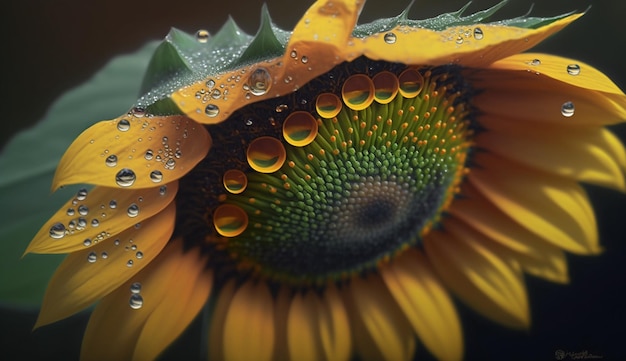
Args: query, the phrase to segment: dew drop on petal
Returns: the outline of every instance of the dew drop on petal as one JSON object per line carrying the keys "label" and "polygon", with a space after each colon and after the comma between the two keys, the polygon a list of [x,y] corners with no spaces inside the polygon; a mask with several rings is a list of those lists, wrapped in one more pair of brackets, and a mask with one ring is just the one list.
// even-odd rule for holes
{"label": "dew drop on petal", "polygon": [[83,243],[84,246],[87,247],[91,246],[92,242],[91,239],[88,238],[84,240]]}
{"label": "dew drop on petal", "polygon": [[297,56],[297,52],[294,50],[293,49],[290,53],[290,57],[295,59]]}
{"label": "dew drop on petal", "polygon": [[303,55],[301,58],[301,62],[304,64],[308,63],[309,60],[307,56]]}
{"label": "dew drop on petal", "polygon": [[130,268],[131,267],[133,266],[134,262],[132,260],[128,260],[126,264],[126,266]]}
{"label": "dew drop on petal", "polygon": [[135,282],[131,284],[130,289],[131,293],[134,294],[138,294],[141,292],[141,288],[142,286],[140,282]]}
{"label": "dew drop on petal", "polygon": [[205,108],[205,114],[209,117],[216,117],[219,113],[219,107],[216,105],[212,104],[208,104]]}
{"label": "dew drop on petal", "polygon": [[163,196],[166,194],[167,190],[167,186],[164,185],[159,188],[159,193],[162,197]]}
{"label": "dew drop on petal", "polygon": [[143,252],[139,251],[137,252],[136,253],[136,258],[138,259],[142,259],[144,255],[143,256]]}
{"label": "dew drop on petal", "polygon": [[215,88],[215,84],[216,84],[214,80],[213,79],[209,79],[208,81],[207,79],[206,85],[209,90],[213,88],[214,86]]}
{"label": "dew drop on petal", "polygon": [[137,217],[139,213],[139,207],[137,204],[133,203],[128,207],[127,211],[127,215],[132,218]]}
{"label": "dew drop on petal", "polygon": [[480,40],[484,38],[484,34],[481,28],[478,27],[473,30],[473,35],[476,40]]}
{"label": "dew drop on petal", "polygon": [[145,154],[144,157],[147,160],[152,160],[154,156],[154,154],[152,150],[148,149]]}
{"label": "dew drop on petal", "polygon": [[157,170],[150,172],[150,178],[152,182],[157,183],[161,182],[163,178],[162,172]]}
{"label": "dew drop on petal", "polygon": [[109,207],[112,209],[115,209],[117,206],[117,202],[115,200],[111,200],[109,203]]}
{"label": "dew drop on petal", "polygon": [[95,263],[97,259],[97,254],[94,252],[90,252],[88,255],[87,259],[89,263]]}
{"label": "dew drop on petal", "polygon": [[108,257],[108,253],[106,252],[102,252],[101,254],[101,258],[103,259],[107,259]]}
{"label": "dew drop on petal", "polygon": [[52,225],[49,232],[51,238],[58,239],[62,238],[64,237],[66,233],[66,229],[64,225],[62,223],[58,222]]}
{"label": "dew drop on petal", "polygon": [[541,63],[540,59],[533,59],[530,63],[530,65],[534,66],[538,66],[542,64]]}
{"label": "dew drop on petal", "polygon": [[78,213],[83,216],[87,215],[89,212],[89,211],[88,207],[84,205],[80,205],[78,208]]}
{"label": "dew drop on petal", "polygon": [[567,73],[570,75],[579,75],[581,70],[580,66],[577,64],[569,64],[567,67]]}
{"label": "dew drop on petal", "polygon": [[196,39],[199,43],[207,43],[210,37],[210,32],[204,29],[201,29],[197,31],[195,35]]}
{"label": "dew drop on petal", "polygon": [[130,169],[126,168],[122,168],[116,175],[116,179],[115,179],[117,184],[122,187],[128,187],[135,183],[136,177],[135,172]]}
{"label": "dew drop on petal", "polygon": [[81,188],[77,193],[76,198],[81,201],[86,199],[88,192],[86,188]]}
{"label": "dew drop on petal", "polygon": [[456,39],[456,43],[458,44],[462,44],[464,41],[463,37],[459,35]]}
{"label": "dew drop on petal", "polygon": [[97,219],[93,219],[91,222],[91,226],[94,227],[94,228],[99,226],[100,224],[98,220]]}
{"label": "dew drop on petal", "polygon": [[131,308],[137,310],[135,309],[140,309],[143,305],[143,297],[139,294],[132,294],[130,298],[129,303]]}
{"label": "dew drop on petal", "polygon": [[268,70],[264,68],[260,67],[253,71],[250,75],[247,82],[250,91],[253,95],[258,96],[266,94],[269,90],[271,86],[271,76]]}
{"label": "dew drop on petal", "polygon": [[566,117],[570,117],[574,115],[575,107],[573,103],[574,102],[569,101],[564,103],[563,104],[561,107],[561,114]]}
{"label": "dew drop on petal", "polygon": [[130,128],[130,124],[129,120],[125,119],[122,119],[118,121],[117,125],[117,129],[120,131],[125,132],[129,130]]}
{"label": "dew drop on petal", "polygon": [[67,215],[70,216],[74,216],[75,212],[74,208],[68,208],[66,212]]}
{"label": "dew drop on petal", "polygon": [[110,155],[106,158],[105,163],[106,165],[110,167],[113,167],[117,165],[117,156],[115,155]]}
{"label": "dew drop on petal", "polygon": [[386,44],[393,44],[396,42],[397,38],[397,36],[392,32],[388,32],[390,33],[386,33],[383,38]]}

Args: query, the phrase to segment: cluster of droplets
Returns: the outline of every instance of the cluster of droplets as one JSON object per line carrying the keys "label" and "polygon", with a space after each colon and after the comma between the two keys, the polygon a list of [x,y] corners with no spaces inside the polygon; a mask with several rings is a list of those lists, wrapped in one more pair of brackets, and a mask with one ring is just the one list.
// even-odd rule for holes
{"label": "cluster of droplets", "polygon": [[473,28],[457,28],[459,29],[452,28],[447,32],[442,33],[443,41],[453,41],[459,46],[463,44],[469,44],[472,39],[479,41],[483,39],[485,35],[483,29],[479,27]]}
{"label": "cluster of droplets", "polygon": [[[103,203],[95,210],[90,210],[88,205],[83,203],[87,198],[89,191],[85,188],[80,188],[64,213],[69,217],[79,216],[75,218],[70,218],[65,225],[63,222],[56,222],[52,224],[49,230],[49,236],[54,239],[60,239],[68,235],[72,235],[76,232],[84,231],[89,227],[94,228],[98,228],[101,222],[114,207],[108,207]],[[102,231],[93,239],[85,239],[83,243],[85,246],[89,246],[107,238],[111,235],[107,231]],[[91,216],[91,220],[87,219]]]}
{"label": "cluster of droplets", "polygon": [[[561,105],[560,110],[562,116],[567,117],[572,117],[575,112],[575,104],[571,101],[566,101]],[[581,67],[577,64],[573,63],[567,65],[565,70],[568,74],[572,76],[578,76],[581,72]],[[533,67],[537,67],[541,65],[541,60],[536,58],[527,63]],[[535,72],[538,76],[541,73],[537,71]],[[527,71],[531,71],[530,69]]]}

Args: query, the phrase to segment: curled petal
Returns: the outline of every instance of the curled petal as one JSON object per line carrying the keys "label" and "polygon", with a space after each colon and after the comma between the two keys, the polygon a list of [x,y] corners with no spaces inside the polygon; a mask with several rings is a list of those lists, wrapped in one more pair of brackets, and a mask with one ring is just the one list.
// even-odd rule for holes
{"label": "curled petal", "polygon": [[114,188],[102,187],[96,187],[90,191],[84,199],[80,196],[70,200],[51,218],[44,225],[29,244],[25,253],[66,253],[84,250],[86,246],[93,246],[98,242],[112,237],[154,215],[164,209],[174,198],[178,189],[178,182],[176,181],[161,188],[144,189],[123,191]]}
{"label": "curled petal", "polygon": [[148,188],[171,182],[180,178],[188,172],[201,160],[205,157],[211,145],[211,139],[206,129],[186,117],[179,116],[147,117],[122,116],[112,120],[99,122],[84,131],[72,144],[65,153],[58,166],[53,183],[53,189],[69,184],[85,183],[116,188]]}
{"label": "curled petal", "polygon": [[115,240],[111,238],[101,242],[87,249],[71,253],[61,264],[53,276],[46,291],[39,316],[35,327],[51,323],[69,316],[85,308],[109,293],[140,271],[157,257],[169,239],[173,231],[175,216],[175,207],[172,202],[168,207],[153,217],[143,222],[139,228],[131,228],[119,234]]}

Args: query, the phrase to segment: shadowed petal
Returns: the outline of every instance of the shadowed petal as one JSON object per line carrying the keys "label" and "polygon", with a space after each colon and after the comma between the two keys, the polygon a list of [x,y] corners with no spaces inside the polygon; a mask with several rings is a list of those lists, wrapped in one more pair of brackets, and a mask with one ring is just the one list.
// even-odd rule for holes
{"label": "shadowed petal", "polygon": [[[97,187],[88,192],[86,198],[82,200],[78,197],[70,200],[46,222],[33,239],[24,253],[66,253],[84,250],[86,242],[93,245],[97,242],[110,238],[163,210],[167,205],[171,203],[178,190],[178,182],[173,182],[162,188],[131,190],[120,192],[119,188]],[[51,235],[52,229],[56,229],[61,226],[63,235],[60,239]],[[93,222],[94,218],[98,222],[96,227]],[[72,209],[71,214],[67,209]]]}
{"label": "shadowed petal", "polygon": [[[81,360],[149,360],[154,358],[164,350],[173,340],[177,338],[198,313],[203,303],[207,300],[212,282],[212,275],[204,269],[206,260],[201,257],[198,250],[183,251],[182,241],[171,242],[152,263],[115,291],[104,298],[94,311],[85,332],[81,353]],[[129,304],[132,295],[131,284],[139,282],[141,286],[142,307],[134,310]]]}
{"label": "shadowed petal", "polygon": [[[211,139],[206,129],[184,116],[159,116],[138,118],[131,116],[122,116],[112,120],[99,122],[84,131],[72,144],[65,153],[58,166],[53,183],[53,189],[69,184],[85,183],[116,188],[145,188],[154,187],[161,183],[168,183],[178,179],[190,171],[197,163],[205,157],[211,145]],[[118,173],[124,169],[131,170],[135,176],[126,176],[129,181],[118,183]]]}
{"label": "shadowed petal", "polygon": [[233,298],[235,291],[235,281],[233,279],[217,290],[217,299],[216,304],[211,315],[211,323],[209,333],[209,360],[218,361],[224,360],[224,324],[229,306]]}
{"label": "shadowed petal", "polygon": [[552,244],[573,253],[582,254],[596,254],[601,251],[598,241],[597,228],[594,214],[589,201],[582,187],[574,181],[517,165],[491,154],[481,152],[475,156],[475,161],[479,166],[473,168],[468,177],[471,183],[488,199],[503,212],[520,224]]}
{"label": "shadowed petal", "polygon": [[324,359],[322,351],[319,328],[317,320],[318,318],[316,301],[314,293],[310,291],[305,294],[296,294],[293,298],[289,310],[287,325],[287,339],[290,358],[292,360],[304,361],[311,360],[311,361]]}
{"label": "shadowed petal", "polygon": [[465,234],[461,240],[448,232],[435,230],[430,233],[424,240],[424,247],[427,254],[437,272],[448,286],[472,308],[487,318],[512,328],[527,328],[530,323],[527,297],[522,273],[518,264],[511,259],[503,259],[504,255],[497,253],[478,241],[480,235],[473,232]]}
{"label": "shadowed petal", "polygon": [[320,329],[322,346],[327,360],[334,361],[349,360],[351,355],[352,347],[352,343],[348,315],[343,301],[334,285],[331,283],[326,288],[318,306],[319,308],[319,325]]}
{"label": "shadowed petal", "polygon": [[421,252],[414,250],[409,250],[381,268],[381,275],[392,295],[408,319],[419,338],[435,357],[440,360],[461,360],[463,355],[463,338],[459,320],[452,300],[433,271],[428,260]]}
{"label": "shadowed petal", "polygon": [[[173,202],[161,212],[141,223],[141,227],[137,228],[133,227],[119,234],[116,239],[110,238],[84,250],[71,253],[61,264],[53,276],[46,291],[35,328],[51,323],[69,316],[83,309],[111,292],[125,282],[150,263],[161,251],[169,239],[174,228],[175,208]],[[132,266],[127,266],[130,259]],[[93,263],[87,260],[91,258]]]}

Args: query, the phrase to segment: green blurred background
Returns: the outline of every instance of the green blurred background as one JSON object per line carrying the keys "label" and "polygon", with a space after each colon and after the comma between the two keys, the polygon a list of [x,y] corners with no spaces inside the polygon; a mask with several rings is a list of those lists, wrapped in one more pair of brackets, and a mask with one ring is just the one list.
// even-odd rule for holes
{"label": "green blurred background", "polygon": [[[243,30],[253,35],[256,31],[263,1],[124,0],[59,1],[11,1],[3,3],[2,15],[3,41],[2,92],[3,116],[0,148],[4,146],[14,133],[37,122],[55,99],[68,90],[86,81],[112,57],[137,50],[148,41],[162,39],[171,26],[193,33],[201,27],[215,33],[230,14]],[[527,332],[511,331],[489,323],[461,306],[468,360],[555,360],[556,350],[593,354],[607,360],[626,360],[626,333],[623,326],[626,316],[622,295],[626,292],[626,248],[622,224],[626,208],[626,196],[590,186],[589,190],[596,208],[602,243],[606,251],[602,256],[589,258],[569,256],[572,284],[567,286],[555,285],[529,278],[528,282],[534,326]],[[533,16],[550,16],[591,7],[584,17],[535,49],[579,59],[597,67],[611,77],[622,89],[626,89],[626,68],[624,59],[626,2],[614,0],[551,0],[537,1],[532,12]],[[86,317],[81,315],[31,333],[36,315],[36,310],[0,309],[0,360],[71,360],[76,358]],[[313,1],[266,0],[275,24],[290,30]],[[425,18],[456,10],[466,4],[466,0],[418,0],[410,12],[412,18]],[[407,6],[408,1],[388,0],[368,0],[360,22],[397,15]],[[194,359],[197,355],[196,322],[184,338],[165,355],[165,359]],[[497,19],[524,15],[531,8],[532,0],[510,0],[508,5],[497,14]],[[474,12],[495,5],[498,0],[475,0],[467,11]],[[626,128],[622,126],[615,130],[626,140]],[[429,358],[425,350],[420,350],[417,357]],[[3,204],[1,212],[9,212]]]}

